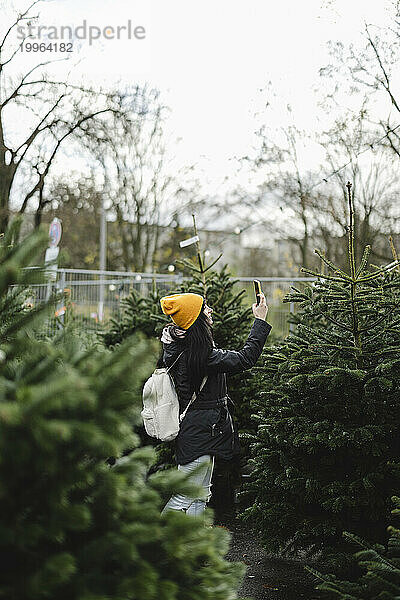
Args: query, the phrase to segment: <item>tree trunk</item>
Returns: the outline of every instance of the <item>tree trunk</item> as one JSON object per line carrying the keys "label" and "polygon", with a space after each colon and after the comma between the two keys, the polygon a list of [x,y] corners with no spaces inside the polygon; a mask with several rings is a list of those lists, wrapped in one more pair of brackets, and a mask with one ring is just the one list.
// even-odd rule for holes
{"label": "tree trunk", "polygon": [[118,205],[114,205],[115,211],[116,209],[117,220],[119,231],[121,237],[122,247],[122,258],[125,270],[128,271],[130,270],[129,252],[128,242],[126,234],[126,230],[125,228],[126,224],[123,219],[121,211]]}
{"label": "tree trunk", "polygon": [[8,225],[9,219],[9,207],[10,193],[16,170],[16,167],[12,161],[8,166],[6,162],[7,148],[4,141],[4,135],[1,111],[0,113],[0,233],[5,231]]}
{"label": "tree trunk", "polygon": [[159,247],[160,228],[158,224],[154,225],[155,229],[154,242],[151,261],[152,271],[154,271],[161,265],[156,265],[156,260]]}
{"label": "tree trunk", "polygon": [[302,265],[305,269],[309,267],[308,261],[309,263],[309,238],[308,225],[306,213],[305,201],[303,197],[301,197],[301,218],[303,223],[304,229],[304,233],[302,242],[301,247],[302,261]]}
{"label": "tree trunk", "polygon": [[43,210],[44,206],[43,197],[43,185],[39,190],[39,202],[38,207],[35,213],[34,225],[36,229],[40,226],[42,219]]}
{"label": "tree trunk", "polygon": [[0,232],[4,232],[8,225],[10,213],[9,212],[9,203],[12,184],[14,179],[15,171],[14,165],[5,165],[5,153],[1,153],[0,160]]}

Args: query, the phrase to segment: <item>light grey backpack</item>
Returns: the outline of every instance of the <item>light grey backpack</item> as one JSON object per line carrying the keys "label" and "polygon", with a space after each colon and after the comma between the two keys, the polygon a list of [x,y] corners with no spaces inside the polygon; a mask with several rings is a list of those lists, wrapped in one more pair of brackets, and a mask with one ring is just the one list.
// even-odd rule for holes
{"label": "light grey backpack", "polygon": [[[194,392],[190,401],[184,412],[179,417],[179,401],[172,378],[169,372],[183,354],[183,351],[169,368],[157,368],[146,382],[144,386],[142,395],[143,401],[143,408],[141,414],[147,434],[162,441],[170,441],[176,438],[178,434],[181,421],[186,415],[187,411],[196,398],[196,392]],[[199,392],[201,392],[207,380],[207,375],[202,382]]]}

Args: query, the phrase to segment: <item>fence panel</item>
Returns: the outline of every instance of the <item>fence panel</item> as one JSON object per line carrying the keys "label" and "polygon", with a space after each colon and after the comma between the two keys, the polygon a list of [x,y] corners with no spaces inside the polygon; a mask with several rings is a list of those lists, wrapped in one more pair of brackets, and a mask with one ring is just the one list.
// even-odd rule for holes
{"label": "fence panel", "polygon": [[[58,303],[54,313],[47,323],[46,332],[50,336],[68,317],[68,312],[74,315],[86,330],[98,330],[109,322],[111,318],[118,318],[121,310],[121,300],[128,297],[133,288],[143,295],[147,295],[154,288],[166,293],[176,290],[184,279],[181,275],[166,275],[154,273],[143,273],[62,269],[58,269],[56,281],[41,285],[32,286],[32,303],[42,302],[50,297],[51,293],[58,292],[62,300]],[[287,320],[290,312],[295,312],[295,305],[281,301],[294,284],[297,288],[315,279],[309,278],[267,278],[259,277],[269,305],[269,320],[277,337],[285,336],[289,331]],[[236,277],[237,286],[246,289],[249,304],[254,302],[253,277]]]}
{"label": "fence panel", "polygon": [[[269,308],[267,319],[273,328],[273,336],[279,338],[285,337],[289,334],[290,327],[288,320],[290,313],[295,313],[296,309],[296,305],[292,303],[283,303],[283,298],[291,291],[292,285],[300,289],[306,284],[316,280],[316,278],[292,277],[294,278],[277,277],[273,278],[263,277],[254,277],[261,282],[263,291],[266,297]],[[246,290],[249,302],[254,302],[254,298],[253,277],[237,277],[238,284]]]}

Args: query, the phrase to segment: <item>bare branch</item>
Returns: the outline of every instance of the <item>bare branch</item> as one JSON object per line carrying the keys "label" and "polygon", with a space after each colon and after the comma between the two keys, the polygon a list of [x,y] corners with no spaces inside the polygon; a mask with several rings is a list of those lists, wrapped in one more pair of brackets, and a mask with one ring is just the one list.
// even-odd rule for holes
{"label": "bare branch", "polygon": [[34,81],[26,81],[29,76],[36,70],[41,67],[58,62],[69,60],[68,58],[64,58],[60,59],[56,59],[37,64],[29,71],[25,74],[20,82],[8,98],[7,97],[1,105],[0,103],[0,109],[4,108],[8,103],[19,95],[20,89],[24,86],[30,85],[34,85],[40,83],[47,83],[46,79],[42,79]]}
{"label": "bare branch", "polygon": [[28,14],[36,4],[37,4],[42,0],[35,0],[27,9],[24,13],[18,15],[18,16],[15,22],[10,26],[2,40],[0,44],[0,55],[2,51],[6,41],[8,37],[11,32],[22,20],[26,20],[34,17],[27,17]]}
{"label": "bare branch", "polygon": [[9,58],[4,62],[0,64],[0,72],[2,71],[5,66],[9,64],[21,49],[26,40],[33,36],[27,35],[22,39],[21,43],[16,47],[16,48]]}
{"label": "bare branch", "polygon": [[45,169],[41,172],[37,169],[39,180],[28,193],[25,197],[19,212],[21,213],[25,212],[28,203],[35,193],[39,191],[44,184],[44,181],[63,141],[84,123],[91,119],[92,119],[101,114],[112,112],[112,109],[104,109],[81,118],[71,127],[68,130],[57,142],[47,162]]}
{"label": "bare branch", "polygon": [[37,136],[41,133],[46,129],[51,129],[59,120],[56,119],[44,127],[41,126],[46,122],[51,113],[55,111],[61,101],[65,96],[63,93],[57,100],[56,102],[43,117],[41,120],[26,140],[15,150],[14,154],[17,155],[24,146],[25,146],[24,152],[19,156],[17,163],[21,162]]}
{"label": "bare branch", "polygon": [[391,89],[390,80],[387,72],[384,66],[379,52],[376,45],[371,36],[369,32],[368,26],[366,24],[365,28],[367,36],[367,39],[373,50],[384,78],[384,80],[380,80],[382,85],[389,95],[392,103],[395,107],[398,112],[400,112],[400,107],[395,98],[393,94]]}

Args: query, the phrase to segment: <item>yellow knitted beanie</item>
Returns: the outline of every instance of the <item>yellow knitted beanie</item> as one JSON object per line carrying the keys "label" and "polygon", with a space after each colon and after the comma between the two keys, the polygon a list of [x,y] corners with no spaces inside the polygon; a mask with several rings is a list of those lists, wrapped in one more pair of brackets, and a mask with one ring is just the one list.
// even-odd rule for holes
{"label": "yellow knitted beanie", "polygon": [[160,302],[163,313],[170,316],[176,325],[186,330],[195,322],[201,311],[204,301],[203,297],[197,294],[189,293],[185,293],[181,294],[175,294],[161,298]]}

